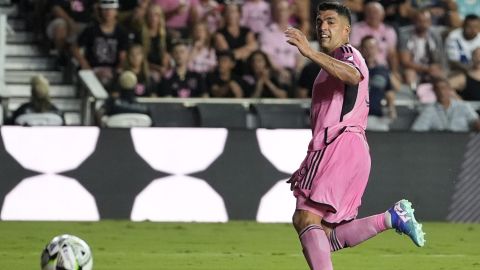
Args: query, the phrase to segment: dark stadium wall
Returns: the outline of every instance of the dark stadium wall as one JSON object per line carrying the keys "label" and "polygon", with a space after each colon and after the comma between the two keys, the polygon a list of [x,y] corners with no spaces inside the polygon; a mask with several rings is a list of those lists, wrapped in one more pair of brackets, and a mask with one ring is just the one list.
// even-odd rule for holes
{"label": "dark stadium wall", "polygon": [[469,136],[465,134],[445,133],[405,133],[372,133],[368,134],[372,158],[372,170],[360,213],[362,216],[386,210],[384,205],[389,205],[400,198],[406,198],[412,201],[419,217],[430,220],[445,220],[448,214],[455,185],[457,181]]}
{"label": "dark stadium wall", "polygon": [[[146,129],[99,129],[94,127],[42,128],[5,127],[1,128],[0,157],[0,219],[5,220],[83,220],[120,219],[163,221],[224,222],[230,220],[256,220],[260,222],[289,222],[294,206],[294,200],[285,181],[303,160],[310,135],[309,130],[252,130],[154,128]],[[466,202],[475,205],[477,196],[473,200],[460,196],[467,189],[475,190],[470,181],[476,177],[480,151],[472,152],[468,148],[480,148],[480,139],[468,134],[438,133],[393,133],[368,133],[372,157],[372,171],[359,216],[382,212],[399,199],[406,198],[413,201],[420,220],[480,221],[474,219],[478,208],[465,209]],[[461,214],[454,215],[461,208]]]}

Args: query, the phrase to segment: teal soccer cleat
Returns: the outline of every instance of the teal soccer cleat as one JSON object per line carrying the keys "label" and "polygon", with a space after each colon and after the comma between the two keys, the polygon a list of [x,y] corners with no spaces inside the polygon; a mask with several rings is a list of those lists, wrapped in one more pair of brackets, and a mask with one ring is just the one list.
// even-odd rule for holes
{"label": "teal soccer cleat", "polygon": [[425,243],[425,234],[422,229],[422,225],[416,221],[414,214],[414,210],[411,206],[413,205],[408,200],[402,199],[393,206],[388,210],[391,216],[391,223],[393,228],[395,228],[397,233],[402,234],[407,234],[418,247],[423,247]]}

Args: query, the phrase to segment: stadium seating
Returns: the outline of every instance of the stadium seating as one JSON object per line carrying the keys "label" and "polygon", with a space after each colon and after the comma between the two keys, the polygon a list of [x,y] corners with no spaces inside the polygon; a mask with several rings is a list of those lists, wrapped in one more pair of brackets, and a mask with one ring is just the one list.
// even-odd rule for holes
{"label": "stadium seating", "polygon": [[119,128],[142,127],[150,127],[152,124],[152,119],[148,115],[136,113],[124,113],[120,114],[116,114],[111,116],[106,116],[102,120],[105,126],[111,128]]}
{"label": "stadium seating", "polygon": [[15,123],[16,125],[27,126],[59,126],[63,125],[63,121],[62,117],[57,114],[53,113],[31,113],[27,114],[21,115],[15,119]]}

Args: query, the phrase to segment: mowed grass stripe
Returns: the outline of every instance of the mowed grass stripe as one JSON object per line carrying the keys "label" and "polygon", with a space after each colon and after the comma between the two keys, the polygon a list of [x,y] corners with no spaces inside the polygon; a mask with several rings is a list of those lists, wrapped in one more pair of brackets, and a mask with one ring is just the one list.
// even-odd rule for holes
{"label": "mowed grass stripe", "polygon": [[[0,269],[39,269],[39,259],[41,250],[48,241],[57,234],[66,233],[74,234],[84,239],[91,245],[94,254],[95,270],[126,269],[210,270],[241,269],[308,269],[304,261],[298,239],[293,229],[287,224],[260,224],[253,222],[230,222],[225,224],[185,223],[161,223],[117,221],[103,221],[101,222],[0,222]],[[427,245],[423,248],[416,248],[406,236],[401,236],[391,231],[383,234],[357,247],[343,250],[333,255],[335,270],[367,269],[371,270],[390,269],[480,269],[480,255],[479,251],[480,235],[480,224],[470,224],[426,223]]]}

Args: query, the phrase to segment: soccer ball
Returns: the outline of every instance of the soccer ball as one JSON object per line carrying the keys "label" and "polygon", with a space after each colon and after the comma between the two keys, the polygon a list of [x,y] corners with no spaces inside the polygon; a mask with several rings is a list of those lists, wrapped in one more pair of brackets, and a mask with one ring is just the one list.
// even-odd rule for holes
{"label": "soccer ball", "polygon": [[93,260],[90,248],[86,242],[78,237],[72,235],[64,234],[65,235],[60,235],[53,238],[43,251],[41,257],[41,269],[44,270],[92,270],[93,266]]}

